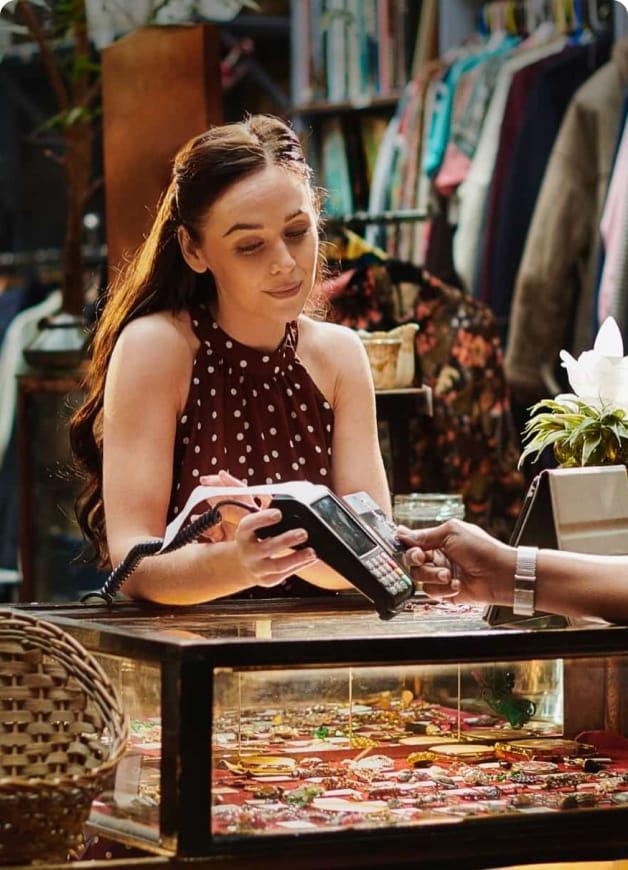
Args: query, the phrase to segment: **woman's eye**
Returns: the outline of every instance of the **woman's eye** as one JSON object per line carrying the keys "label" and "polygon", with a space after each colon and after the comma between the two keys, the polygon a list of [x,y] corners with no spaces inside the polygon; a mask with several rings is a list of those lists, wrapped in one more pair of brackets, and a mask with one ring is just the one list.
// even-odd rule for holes
{"label": "woman's eye", "polygon": [[306,235],[308,231],[308,226],[298,230],[294,230],[286,233],[286,237],[291,240],[300,239]]}
{"label": "woman's eye", "polygon": [[263,245],[262,241],[248,245],[243,245],[236,248],[237,252],[243,254],[251,254],[261,249]]}

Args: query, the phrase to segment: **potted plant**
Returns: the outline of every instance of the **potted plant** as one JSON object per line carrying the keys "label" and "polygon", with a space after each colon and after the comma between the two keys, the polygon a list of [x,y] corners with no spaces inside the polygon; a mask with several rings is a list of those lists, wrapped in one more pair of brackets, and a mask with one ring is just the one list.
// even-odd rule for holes
{"label": "potted plant", "polygon": [[[83,273],[83,218],[89,201],[102,182],[100,178],[94,179],[93,147],[95,127],[94,121],[98,114],[99,68],[93,57],[88,34],[84,0],[58,0],[54,4],[42,0],[17,0],[3,10],[1,26],[3,30],[29,37],[37,44],[41,60],[56,103],[57,112],[33,133],[31,141],[42,146],[46,154],[59,165],[65,176],[67,197],[67,213],[63,246],[61,275],[62,310],[39,325],[40,333],[25,352],[26,359],[33,364],[72,366],[80,362],[85,342],[82,315],[84,300]],[[61,42],[61,51],[56,50]]]}
{"label": "potted plant", "polygon": [[551,447],[559,464],[564,467],[622,464],[628,463],[628,357],[624,357],[621,333],[614,319],[609,316],[600,328],[592,350],[583,352],[577,359],[563,349],[560,354],[562,365],[566,368],[573,393],[559,395],[554,399],[544,399],[531,408],[532,415],[525,427],[524,434],[525,447],[520,458],[520,466],[529,455],[536,462],[544,449]]}

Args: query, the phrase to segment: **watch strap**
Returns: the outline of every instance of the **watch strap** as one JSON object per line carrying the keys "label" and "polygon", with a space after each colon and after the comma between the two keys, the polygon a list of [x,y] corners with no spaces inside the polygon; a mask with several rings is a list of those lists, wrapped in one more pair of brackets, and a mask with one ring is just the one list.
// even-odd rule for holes
{"label": "watch strap", "polygon": [[518,546],[516,553],[516,564],[514,580],[513,613],[518,616],[533,616],[535,611],[536,568],[538,547]]}

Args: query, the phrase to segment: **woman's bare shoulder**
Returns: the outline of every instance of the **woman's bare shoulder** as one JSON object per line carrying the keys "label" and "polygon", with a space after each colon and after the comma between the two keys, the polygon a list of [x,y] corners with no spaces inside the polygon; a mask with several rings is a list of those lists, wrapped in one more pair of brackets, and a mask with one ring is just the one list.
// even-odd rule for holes
{"label": "woman's bare shoulder", "polygon": [[184,403],[187,394],[193,361],[198,345],[187,314],[174,315],[169,312],[156,312],[135,319],[125,326],[116,342],[109,366],[107,385],[117,391],[124,380],[126,388],[146,397],[155,388],[173,390],[178,404]]}
{"label": "woman's bare shoulder", "polygon": [[338,353],[360,354],[362,350],[362,344],[359,337],[355,331],[345,326],[329,322],[315,320],[303,314],[298,320],[300,337],[306,345],[308,349],[338,363],[342,363]]}

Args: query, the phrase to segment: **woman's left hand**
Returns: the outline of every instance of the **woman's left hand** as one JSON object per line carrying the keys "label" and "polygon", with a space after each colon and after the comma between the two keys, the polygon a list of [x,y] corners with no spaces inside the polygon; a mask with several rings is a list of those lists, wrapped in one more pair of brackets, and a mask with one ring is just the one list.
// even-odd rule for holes
{"label": "woman's left hand", "polygon": [[[235,533],[241,519],[249,513],[245,508],[239,508],[233,505],[226,505],[220,508],[222,519],[221,523],[208,529],[200,539],[213,542],[234,541]],[[226,486],[246,488],[246,483],[225,471],[221,470],[218,474],[202,476],[198,479],[202,486],[228,487]],[[271,500],[269,496],[257,496],[254,500],[253,496],[243,496],[236,499],[257,509],[268,507]],[[211,498],[207,500],[208,504],[213,506],[224,498],[218,495],[215,499]],[[191,522],[199,516],[192,515]]]}

